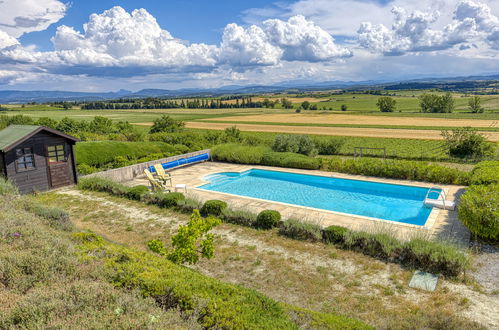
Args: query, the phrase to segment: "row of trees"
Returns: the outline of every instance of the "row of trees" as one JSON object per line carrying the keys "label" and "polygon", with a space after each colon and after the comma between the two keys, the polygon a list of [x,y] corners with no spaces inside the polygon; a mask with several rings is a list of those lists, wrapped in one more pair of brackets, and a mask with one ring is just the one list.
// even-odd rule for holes
{"label": "row of trees", "polygon": [[[451,113],[455,108],[454,100],[451,93],[447,93],[443,95],[425,93],[419,97],[421,111],[427,113]],[[383,96],[378,99],[376,104],[381,112],[392,112],[396,110],[396,101],[394,98],[387,96]],[[480,97],[475,95],[471,97],[468,103],[468,107],[472,113],[483,113],[484,109],[481,105],[481,101]]]}

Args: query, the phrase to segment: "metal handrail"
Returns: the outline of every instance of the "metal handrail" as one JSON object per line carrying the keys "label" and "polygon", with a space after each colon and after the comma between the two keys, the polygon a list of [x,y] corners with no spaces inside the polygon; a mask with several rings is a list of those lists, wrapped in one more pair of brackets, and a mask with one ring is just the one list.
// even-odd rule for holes
{"label": "metal handrail", "polygon": [[446,203],[447,195],[445,191],[442,187],[434,186],[432,186],[428,191],[425,197],[425,200],[427,200],[429,195],[432,191],[438,192],[437,189],[440,190],[439,193],[439,194],[436,200],[439,200],[442,195],[442,198],[444,209],[446,208]]}

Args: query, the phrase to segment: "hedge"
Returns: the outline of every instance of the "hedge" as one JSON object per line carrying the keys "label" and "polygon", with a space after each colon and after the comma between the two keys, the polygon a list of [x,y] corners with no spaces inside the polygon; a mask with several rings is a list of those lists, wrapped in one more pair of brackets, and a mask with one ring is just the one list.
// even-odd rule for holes
{"label": "hedge", "polygon": [[435,183],[468,185],[470,181],[470,173],[447,167],[426,162],[398,160],[366,159],[368,158],[356,159],[343,159],[338,157],[328,158],[316,158],[303,155],[285,152],[272,152],[269,148],[258,146],[260,147],[245,146],[237,144],[227,144],[217,146],[212,149],[212,156],[214,160],[245,164],[253,164],[304,169],[320,169],[326,171],[331,171],[359,175],[430,182]]}
{"label": "hedge", "polygon": [[452,277],[458,276],[464,272],[469,266],[469,256],[466,252],[451,244],[443,242],[419,239],[413,239],[407,242],[402,242],[388,234],[384,233],[372,233],[352,231],[348,229],[336,226],[331,226],[323,230],[323,238],[325,243],[332,243],[346,249],[350,249],[383,260],[397,262],[408,265],[413,268],[421,269],[425,271],[441,274]]}
{"label": "hedge", "polygon": [[484,161],[477,164],[474,168],[471,174],[470,184],[474,185],[491,184],[495,184],[499,183],[499,161]]}
{"label": "hedge", "polygon": [[248,328],[261,329],[296,329],[300,327],[309,328],[346,329],[359,329],[370,328],[366,324],[346,317],[325,313],[313,312],[274,301],[255,290],[222,282],[216,279],[210,278],[188,268],[176,265],[162,257],[147,253],[108,243],[94,234],[78,233],[75,237],[79,244],[80,252],[86,260],[91,259],[102,262],[110,281],[119,287],[139,290],[143,296],[152,297],[163,309],[170,309],[177,308],[187,313],[199,310],[200,314],[198,321],[203,328],[238,329]]}
{"label": "hedge", "polygon": [[499,241],[499,183],[495,184],[487,185],[474,185],[467,189],[461,198],[458,209],[459,218],[475,237]]}
{"label": "hedge", "polygon": [[281,219],[281,216],[279,212],[274,210],[264,210],[259,213],[256,219],[255,225],[257,228],[264,229],[270,229],[276,227]]}
{"label": "hedge", "polygon": [[202,215],[207,216],[211,215],[212,216],[218,217],[222,214],[223,210],[227,208],[227,203],[223,201],[217,200],[209,200],[204,203],[204,204],[200,211]]}

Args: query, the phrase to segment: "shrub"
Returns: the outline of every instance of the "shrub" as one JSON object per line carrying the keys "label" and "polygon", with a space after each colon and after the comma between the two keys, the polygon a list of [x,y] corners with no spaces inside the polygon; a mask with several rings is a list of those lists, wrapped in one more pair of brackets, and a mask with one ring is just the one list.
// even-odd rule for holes
{"label": "shrub", "polygon": [[177,120],[174,119],[167,115],[162,115],[161,117],[156,119],[153,121],[153,125],[150,129],[150,133],[167,132],[171,133],[172,132],[176,132],[180,131],[184,128],[185,124],[184,122]]}
{"label": "shrub", "polygon": [[451,130],[443,130],[442,135],[445,139],[446,145],[450,155],[454,157],[463,158],[480,158],[492,155],[494,152],[492,145],[488,143],[485,137],[476,131],[476,129],[469,127],[459,128]]}
{"label": "shrub", "polygon": [[223,201],[217,200],[209,200],[204,203],[204,204],[201,210],[201,213],[206,216],[211,215],[217,217],[219,217],[224,209],[227,208],[227,203]]}
{"label": "shrub", "polygon": [[129,191],[129,187],[109,179],[102,178],[98,177],[91,177],[89,178],[81,178],[78,183],[78,188],[84,190],[96,191],[100,192],[104,192],[121,197],[126,197]]}
{"label": "shrub", "polygon": [[137,200],[140,201],[145,195],[149,193],[149,188],[146,186],[142,185],[139,185],[129,188],[128,193],[127,191],[126,197],[133,200]]}
{"label": "shrub", "polygon": [[255,227],[257,215],[251,212],[247,211],[234,210],[227,208],[222,211],[221,219],[225,222],[244,226],[251,227]]}
{"label": "shrub", "polygon": [[199,209],[198,210],[202,208],[202,203],[197,200],[189,198],[185,198],[184,200],[180,200],[177,205],[176,209],[181,212],[191,214],[195,209]]}
{"label": "shrub", "polygon": [[335,244],[344,242],[344,238],[346,234],[349,230],[346,228],[338,226],[333,226],[328,227],[323,230],[322,234],[322,238],[325,243],[331,243]]}
{"label": "shrub", "polygon": [[312,156],[312,157],[317,155],[317,150],[315,145],[312,139],[307,135],[277,135],[272,146],[272,150],[276,152],[286,152],[297,153],[305,155]]}
{"label": "shrub", "polygon": [[25,206],[26,210],[33,213],[38,216],[47,220],[48,220],[49,225],[57,229],[60,229],[66,231],[71,231],[73,228],[73,224],[71,223],[69,214],[65,211],[61,209],[52,207],[45,206],[40,204],[29,201],[28,200]]}
{"label": "shrub", "polygon": [[461,198],[458,210],[459,218],[472,234],[478,237],[498,241],[499,239],[499,184],[470,186]]}
{"label": "shrub", "polygon": [[16,186],[10,181],[0,176],[0,195],[16,195],[18,194],[18,190]]}
{"label": "shrub", "polygon": [[185,200],[185,196],[181,193],[177,192],[164,193],[162,192],[158,192],[153,194],[147,195],[144,199],[145,202],[149,204],[153,204],[158,206],[162,208],[167,208],[176,207]]}
{"label": "shrub", "polygon": [[391,235],[384,233],[373,234],[365,232],[361,232],[347,231],[343,237],[343,243],[347,248],[364,253],[365,254],[385,260],[392,260],[398,257],[402,248],[402,244]]}
{"label": "shrub", "polygon": [[332,171],[351,174],[400,179],[423,181],[448,184],[461,184],[465,185],[469,183],[469,173],[460,170],[428,163],[424,162],[397,160],[392,160],[388,161],[380,159],[367,159],[369,158],[353,159],[330,158],[326,159],[321,159],[321,170]]}
{"label": "shrub", "polygon": [[316,146],[318,150],[318,153],[322,155],[332,155],[339,154],[341,150],[341,149],[345,142],[343,138],[315,138],[314,141]]}
{"label": "shrub", "polygon": [[279,212],[274,210],[264,210],[258,214],[255,225],[259,228],[262,229],[270,229],[277,226],[278,225],[281,218],[281,216]]}
{"label": "shrub", "polygon": [[83,163],[84,164],[78,164],[77,166],[77,170],[78,174],[82,175],[86,175],[94,173],[99,171],[100,170],[95,167],[91,166],[87,164]]}
{"label": "shrub", "polygon": [[471,174],[470,183],[471,185],[492,184],[499,183],[499,161],[484,161],[477,164],[474,168]]}
{"label": "shrub", "polygon": [[226,144],[215,146],[212,150],[212,157],[214,160],[223,161],[234,163],[245,164],[261,164],[264,153],[270,151],[270,148],[263,146],[251,147],[253,146],[246,146],[238,144]]}
{"label": "shrub", "polygon": [[294,219],[288,219],[280,226],[279,230],[279,234],[289,237],[293,239],[315,242],[320,241],[322,235],[322,231],[321,227],[315,224],[304,222]]}
{"label": "shrub", "polygon": [[305,169],[318,169],[320,165],[320,160],[318,159],[299,154],[284,152],[268,152],[263,155],[261,163],[263,165],[282,167],[294,168]]}
{"label": "shrub", "polygon": [[451,244],[421,239],[414,239],[404,244],[401,257],[404,262],[409,264],[413,267],[417,268],[421,268],[429,272],[440,273],[449,276],[459,276],[469,265],[469,260],[468,255]]}

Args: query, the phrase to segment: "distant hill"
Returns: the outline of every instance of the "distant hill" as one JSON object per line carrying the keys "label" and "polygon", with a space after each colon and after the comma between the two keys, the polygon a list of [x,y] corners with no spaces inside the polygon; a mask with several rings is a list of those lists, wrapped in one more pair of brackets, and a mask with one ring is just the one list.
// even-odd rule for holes
{"label": "distant hill", "polygon": [[116,92],[106,92],[102,93],[88,92],[53,91],[34,91],[0,90],[0,103],[52,102],[57,101],[95,101],[122,98],[135,98],[158,97],[162,98],[183,97],[207,97],[211,96],[271,93],[294,93],[338,89],[342,89],[351,91],[372,89],[387,90],[441,89],[447,91],[485,91],[489,93],[499,93],[499,75],[491,75],[489,76],[451,77],[443,78],[426,78],[392,82],[388,81],[327,81],[323,82],[301,81],[295,81],[273,85],[254,85],[246,86],[232,85],[209,89],[201,89],[191,88],[171,90],[161,89],[145,89],[135,92],[120,90]]}

